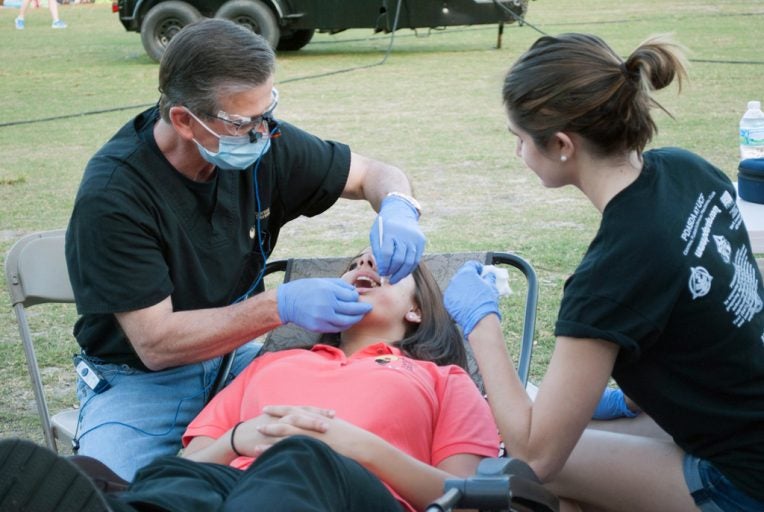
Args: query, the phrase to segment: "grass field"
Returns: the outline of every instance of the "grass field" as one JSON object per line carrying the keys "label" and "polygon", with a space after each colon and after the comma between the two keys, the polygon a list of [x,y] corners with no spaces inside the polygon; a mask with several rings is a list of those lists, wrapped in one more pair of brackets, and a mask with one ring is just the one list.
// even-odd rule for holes
{"label": "grass field", "polygon": [[[357,152],[398,165],[410,175],[425,211],[421,222],[429,240],[428,251],[506,250],[521,254],[533,263],[540,276],[541,294],[533,375],[537,380],[543,373],[553,343],[552,330],[563,281],[574,269],[597,226],[597,212],[574,190],[545,190],[514,155],[514,142],[507,133],[500,95],[502,76],[516,57],[542,33],[588,32],[603,36],[623,57],[649,34],[670,32],[691,51],[690,81],[679,96],[674,87],[660,93],[658,99],[675,117],[655,113],[660,132],[653,145],[678,145],[700,153],[735,179],[737,160],[737,124],[748,99],[764,99],[764,59],[759,32],[764,21],[764,0],[713,1],[537,0],[530,3],[526,25],[507,25],[500,50],[495,26],[460,27],[439,31],[398,31],[387,59],[382,63],[391,36],[357,29],[332,36],[320,34],[303,51],[280,55],[277,82],[282,99],[277,115],[321,136],[346,142]],[[0,8],[0,252],[5,253],[17,238],[32,231],[65,227],[84,166],[90,156],[128,119],[157,100],[156,65],[144,54],[138,34],[125,32],[107,3],[62,6],[61,15],[70,28],[51,31],[47,8],[29,10],[26,31],[13,29],[14,8]],[[298,220],[285,228],[274,257],[348,255],[365,244],[373,216],[366,205],[343,201],[319,218]],[[3,293],[0,326],[0,435],[42,439],[13,314]],[[76,348],[70,333],[75,314],[72,308],[40,309],[33,320],[45,379],[56,391],[51,398],[54,407],[75,403],[68,357]],[[510,306],[510,334],[516,333],[515,308]]]}

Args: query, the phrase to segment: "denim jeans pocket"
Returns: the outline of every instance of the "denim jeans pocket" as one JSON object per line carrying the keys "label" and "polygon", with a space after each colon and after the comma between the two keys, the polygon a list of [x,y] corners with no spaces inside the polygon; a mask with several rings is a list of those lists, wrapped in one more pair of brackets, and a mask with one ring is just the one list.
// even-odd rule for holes
{"label": "denim jeans pocket", "polygon": [[[760,512],[764,511],[764,503],[750,496],[739,489],[711,463],[706,460],[700,460],[698,470],[707,498],[720,509],[725,511],[746,512]],[[704,510],[702,506],[700,510]]]}

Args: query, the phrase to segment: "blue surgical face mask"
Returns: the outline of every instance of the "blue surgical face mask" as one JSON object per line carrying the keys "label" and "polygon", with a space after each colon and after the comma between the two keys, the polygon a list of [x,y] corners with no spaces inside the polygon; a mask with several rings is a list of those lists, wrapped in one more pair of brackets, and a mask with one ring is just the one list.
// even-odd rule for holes
{"label": "blue surgical face mask", "polygon": [[195,139],[193,139],[201,155],[205,160],[221,169],[228,170],[245,170],[251,167],[263,155],[270,149],[270,134],[259,133],[254,142],[250,135],[234,136],[220,135],[216,133],[189,111],[192,116],[209,132],[219,139],[219,148],[217,152],[213,152],[207,149]]}

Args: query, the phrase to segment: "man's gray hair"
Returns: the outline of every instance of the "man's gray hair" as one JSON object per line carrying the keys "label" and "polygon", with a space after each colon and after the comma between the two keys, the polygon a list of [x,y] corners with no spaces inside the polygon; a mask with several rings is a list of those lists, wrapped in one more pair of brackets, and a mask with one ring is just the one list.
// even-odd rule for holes
{"label": "man's gray hair", "polygon": [[265,39],[244,27],[227,20],[212,18],[199,21],[184,27],[169,43],[160,62],[159,71],[160,112],[163,119],[169,123],[169,110],[172,106],[183,105],[194,113],[217,112],[218,100],[221,96],[246,90],[264,84],[275,72],[275,53]]}

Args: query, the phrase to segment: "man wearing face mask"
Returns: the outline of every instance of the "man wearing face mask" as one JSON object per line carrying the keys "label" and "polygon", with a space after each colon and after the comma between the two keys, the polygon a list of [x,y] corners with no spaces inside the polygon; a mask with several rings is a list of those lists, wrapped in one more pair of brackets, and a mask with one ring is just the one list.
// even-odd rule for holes
{"label": "man wearing face mask", "polygon": [[236,350],[232,371],[233,377],[251,361],[260,347],[248,341],[289,321],[316,332],[339,332],[361,319],[370,306],[359,301],[355,289],[338,279],[304,279],[263,292],[262,279],[266,260],[275,246],[281,226],[297,217],[322,214],[340,197],[366,200],[379,213],[370,231],[370,242],[381,273],[394,283],[411,273],[421,256],[426,240],[418,225],[420,211],[405,174],[397,168],[353,153],[343,144],[321,139],[273,116],[280,97],[274,86],[275,55],[264,39],[226,20],[207,19],[184,28],[168,45],[159,68],[159,103],[127,123],[87,164],[67,232],[66,257],[80,317],[73,331],[83,351],[74,362],[89,378],[77,380],[81,415],[76,440],[80,454],[99,458],[126,480],[155,457],[178,452],[182,432],[208,399],[223,354]]}

